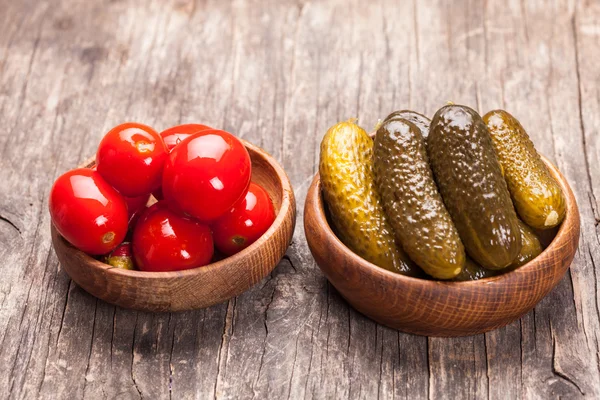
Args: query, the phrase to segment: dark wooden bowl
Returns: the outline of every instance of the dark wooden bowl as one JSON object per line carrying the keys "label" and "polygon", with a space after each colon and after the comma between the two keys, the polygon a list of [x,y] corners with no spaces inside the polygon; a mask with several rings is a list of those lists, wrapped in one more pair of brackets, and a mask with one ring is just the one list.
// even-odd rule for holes
{"label": "dark wooden bowl", "polygon": [[580,230],[580,222],[577,204],[572,192],[564,177],[547,159],[543,158],[565,194],[567,206],[566,217],[549,245],[538,257],[514,271],[477,281],[459,282],[446,282],[413,278],[387,271],[361,258],[346,247],[336,236],[328,224],[323,203],[319,175],[315,176],[307,195],[304,214],[305,233],[309,247],[317,263],[329,281],[352,306],[360,312],[380,323],[409,333],[431,336],[463,336],[481,333],[509,324],[529,311],[558,284],[571,264],[578,245]]}
{"label": "dark wooden bowl", "polygon": [[259,240],[235,255],[203,267],[188,270],[171,272],[151,272],[133,271],[114,268],[95,259],[74,247],[63,238],[52,225],[51,230],[53,245],[63,268],[76,283],[91,294],[103,300],[123,307],[149,311],[177,311],[207,307],[224,301],[242,293],[267,276],[283,257],[291,241],[295,225],[296,208],[294,194],[288,178],[283,170],[273,158],[262,149],[243,141],[250,154],[252,162],[252,180],[265,188],[271,197],[277,214],[275,222]]}

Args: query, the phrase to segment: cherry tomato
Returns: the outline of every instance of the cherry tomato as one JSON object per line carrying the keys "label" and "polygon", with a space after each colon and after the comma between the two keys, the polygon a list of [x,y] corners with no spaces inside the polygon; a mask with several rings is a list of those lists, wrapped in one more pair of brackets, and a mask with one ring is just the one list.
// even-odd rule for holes
{"label": "cherry tomato", "polygon": [[168,151],[160,135],[150,127],[136,123],[126,123],[117,126],[108,132],[101,141],[97,151],[96,158],[97,171],[103,176],[105,180],[124,196],[135,197],[151,193],[160,186],[163,166],[168,156]]}
{"label": "cherry tomato", "polygon": [[251,172],[251,163],[249,155],[245,147],[236,137],[224,131],[211,129],[199,132],[189,137],[173,149],[164,167],[162,189],[164,197],[173,207],[205,222],[213,221],[225,213],[239,200],[246,194],[250,182]]}
{"label": "cherry tomato", "polygon": [[135,269],[131,247],[131,242],[123,242],[116,247],[105,259],[105,263],[114,267],[124,269],[131,270]]}
{"label": "cherry tomato", "polygon": [[[162,137],[169,152],[178,144],[188,137],[197,132],[205,130],[213,129],[205,125],[199,124],[184,124],[169,128],[161,132],[160,135]],[[151,194],[158,200],[163,200],[162,188],[158,188]]]}
{"label": "cherry tomato", "polygon": [[145,209],[149,199],[149,194],[135,197],[123,197],[127,205],[128,211],[128,215],[130,219],[137,213]]}
{"label": "cherry tomato", "polygon": [[273,205],[266,191],[260,186],[252,182],[244,199],[236,204],[231,210],[217,220],[212,225],[213,235],[216,248],[221,252],[227,255],[232,255],[244,249],[253,243],[265,233],[275,220],[275,213]]}
{"label": "cherry tomato", "polygon": [[61,235],[74,246],[89,254],[98,255],[105,254],[109,252],[122,242],[126,234],[128,221],[127,206],[122,196],[104,180],[99,173],[90,169],[81,168],[67,172],[58,178],[51,189],[49,200],[49,208],[53,224]]}
{"label": "cherry tomato", "polygon": [[169,128],[161,132],[160,135],[162,137],[169,152],[178,144],[191,135],[200,131],[211,129],[213,129],[205,125],[199,124],[184,124]]}
{"label": "cherry tomato", "polygon": [[166,203],[162,201],[155,204],[144,211],[135,227],[133,237],[133,251],[135,260],[139,269],[143,271],[172,271],[189,269],[199,267],[210,263],[214,251],[212,235],[209,227],[196,220],[173,211],[167,207]]}

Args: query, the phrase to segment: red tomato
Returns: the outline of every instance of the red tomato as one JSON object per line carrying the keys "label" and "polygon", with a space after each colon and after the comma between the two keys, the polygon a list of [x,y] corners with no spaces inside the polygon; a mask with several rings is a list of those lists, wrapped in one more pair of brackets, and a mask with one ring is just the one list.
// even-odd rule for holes
{"label": "red tomato", "polygon": [[246,194],[250,182],[251,170],[251,163],[249,155],[245,147],[236,137],[224,131],[211,129],[199,132],[189,137],[173,149],[164,167],[162,189],[165,200],[172,204],[174,208],[206,222],[215,220],[226,212]]}
{"label": "red tomato", "polygon": [[126,234],[128,221],[127,206],[122,196],[103,179],[99,173],[90,169],[81,168],[70,171],[59,177],[55,182],[51,190],[49,200],[49,208],[53,224],[61,235],[74,246],[89,254],[98,255],[105,254],[109,252],[122,242]]}
{"label": "red tomato", "polygon": [[211,129],[213,129],[205,125],[199,124],[184,124],[169,128],[161,132],[160,135],[162,137],[169,152],[178,144],[191,135],[200,131]]}
{"label": "red tomato", "polygon": [[275,220],[275,213],[273,205],[266,191],[260,186],[252,182],[244,199],[238,203],[228,212],[212,224],[213,234],[216,248],[221,252],[227,255],[232,255],[244,249],[253,243],[265,233]]}
{"label": "red tomato", "polygon": [[146,210],[140,217],[135,227],[133,237],[133,253],[138,268],[143,271],[173,271],[189,269],[199,267],[210,263],[214,251],[212,235],[209,227],[198,221],[170,210],[164,201],[155,204]]}
{"label": "red tomato", "polygon": [[106,255],[105,263],[114,267],[124,269],[131,270],[135,270],[135,265],[133,259],[130,242],[123,242],[116,247],[107,257]]}
{"label": "red tomato", "polygon": [[143,210],[148,202],[149,198],[148,194],[140,196],[134,197],[123,197],[127,205],[129,218],[131,218],[135,214]]}
{"label": "red tomato", "polygon": [[97,171],[103,176],[105,180],[124,196],[135,197],[151,193],[160,186],[163,166],[168,156],[168,152],[160,135],[150,127],[136,123],[126,123],[117,126],[108,132],[101,141],[97,151],[96,158]]}
{"label": "red tomato", "polygon": [[[197,132],[205,130],[213,129],[205,125],[199,124],[184,124],[169,128],[161,132],[160,134],[169,152],[178,144],[188,137]],[[158,200],[163,200],[162,188],[159,188],[151,194]]]}

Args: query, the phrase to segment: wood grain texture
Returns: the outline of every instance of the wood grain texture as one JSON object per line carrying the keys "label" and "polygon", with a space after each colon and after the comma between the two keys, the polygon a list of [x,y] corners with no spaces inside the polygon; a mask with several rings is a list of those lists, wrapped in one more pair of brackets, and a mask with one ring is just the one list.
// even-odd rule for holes
{"label": "wood grain texture", "polygon": [[[271,0],[0,0],[0,331],[0,398],[292,398],[438,398],[495,399],[599,398],[600,308],[598,303],[600,194],[600,103],[599,36],[600,7],[595,0],[564,1],[476,0],[445,1]],[[580,206],[581,232],[578,251],[566,278],[530,312],[509,326],[481,335],[453,339],[416,337],[378,325],[350,308],[320,272],[307,248],[302,224],[298,222],[291,248],[273,272],[251,290],[227,302],[204,310],[154,314],[121,309],[92,297],[67,278],[51,246],[47,196],[53,180],[94,152],[102,135],[116,124],[133,119],[160,129],[179,123],[202,122],[231,131],[272,153],[288,173],[298,200],[298,221],[302,222],[303,201],[315,171],[319,141],[330,125],[355,116],[367,130],[394,109],[411,108],[430,116],[448,100],[472,106],[481,112],[500,107],[517,116],[542,154],[546,154],[566,177]]]}
{"label": "wood grain texture", "polygon": [[330,282],[350,304],[363,314],[387,326],[409,333],[437,337],[466,336],[488,332],[511,323],[529,311],[561,281],[570,266],[578,246],[580,231],[579,211],[573,194],[568,183],[558,170],[542,157],[566,198],[566,216],[555,236],[548,239],[550,243],[538,257],[514,271],[478,281],[456,282],[427,280],[405,276],[385,270],[363,259],[343,244],[332,228],[328,218],[319,174],[316,175],[308,191],[304,212],[304,224],[308,246],[318,265]]}

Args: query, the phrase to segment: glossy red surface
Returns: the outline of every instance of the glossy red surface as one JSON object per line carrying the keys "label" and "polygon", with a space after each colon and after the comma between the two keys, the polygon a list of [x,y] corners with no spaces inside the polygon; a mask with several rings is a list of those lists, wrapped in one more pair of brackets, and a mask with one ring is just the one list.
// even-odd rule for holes
{"label": "glossy red surface", "polygon": [[184,216],[169,209],[164,201],[155,204],[143,212],[135,227],[133,237],[133,253],[138,268],[143,271],[173,271],[189,269],[199,267],[210,263],[214,250],[211,231],[208,226],[194,219]]}
{"label": "glossy red surface", "polygon": [[161,132],[160,135],[164,141],[166,146],[169,152],[178,144],[193,134],[204,130],[213,129],[205,125],[199,124],[183,124],[181,125],[175,126],[167,129]]}
{"label": "glossy red surface", "polygon": [[130,242],[123,242],[116,247],[105,259],[106,264],[113,266],[113,267],[130,270],[135,270],[135,265]]}
{"label": "glossy red surface", "polygon": [[134,197],[123,197],[127,205],[129,218],[133,217],[132,216],[145,208],[148,201],[150,195],[146,194],[145,195]]}
{"label": "glossy red surface", "polygon": [[206,222],[213,221],[231,209],[233,205],[245,195],[250,184],[251,170],[251,164],[249,155],[243,144],[231,134],[224,131],[211,129],[199,132],[189,137],[173,149],[164,167],[162,191],[165,199],[177,209]]}
{"label": "glossy red surface", "polygon": [[133,197],[149,194],[160,187],[163,166],[168,156],[168,151],[160,135],[150,127],[137,123],[124,123],[110,130],[101,141],[97,151],[96,160],[97,171],[103,176],[105,180],[124,196]]}
{"label": "glossy red surface", "polygon": [[127,206],[122,196],[103,179],[98,172],[88,169],[81,168],[70,171],[59,177],[55,182],[51,190],[49,200],[49,208],[53,224],[64,238],[76,247],[87,253],[95,255],[105,254],[109,252],[122,242],[127,232],[128,217]]}
{"label": "glossy red surface", "polygon": [[213,234],[215,245],[219,251],[227,255],[232,255],[244,249],[257,240],[265,233],[275,220],[275,214],[273,204],[266,191],[260,186],[252,182],[245,197],[228,212],[217,220],[212,224]]}

